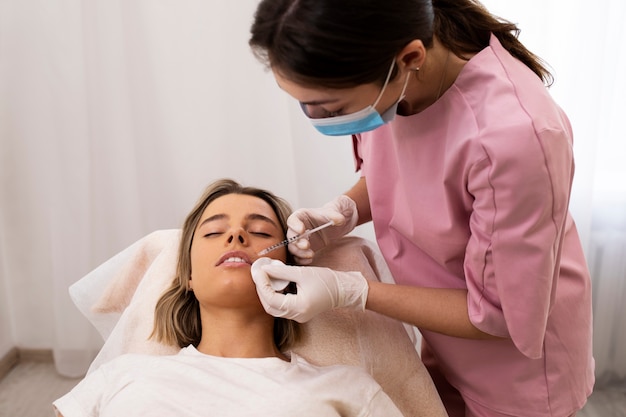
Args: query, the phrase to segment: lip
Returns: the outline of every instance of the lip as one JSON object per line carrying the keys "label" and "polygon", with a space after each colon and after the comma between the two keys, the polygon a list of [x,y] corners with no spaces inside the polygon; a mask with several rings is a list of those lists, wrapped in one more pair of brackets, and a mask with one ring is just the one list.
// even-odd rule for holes
{"label": "lip", "polygon": [[[224,264],[227,259],[231,258],[240,258],[245,264],[250,265],[252,264],[251,258],[246,252],[240,251],[231,251],[226,253],[221,256],[216,264],[218,266]],[[228,265],[241,265],[243,262],[229,262]]]}

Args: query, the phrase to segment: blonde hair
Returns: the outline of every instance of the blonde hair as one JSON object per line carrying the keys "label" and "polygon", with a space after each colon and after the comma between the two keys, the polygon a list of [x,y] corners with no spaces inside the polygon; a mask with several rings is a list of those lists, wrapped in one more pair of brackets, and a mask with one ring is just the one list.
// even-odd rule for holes
{"label": "blonde hair", "polygon": [[[189,291],[188,284],[191,274],[191,258],[190,254],[194,233],[204,211],[209,204],[221,196],[232,194],[239,194],[257,197],[265,201],[270,205],[277,216],[285,235],[287,231],[287,219],[293,210],[287,201],[265,190],[252,187],[245,187],[230,179],[221,179],[209,185],[184,222],[178,253],[178,258],[176,275],[172,283],[157,302],[155,310],[155,317],[153,331],[150,337],[162,343],[184,347],[191,344],[197,346],[201,340],[202,330],[199,304],[193,292]],[[280,318],[275,318],[274,325],[274,342],[279,349],[284,351],[297,341],[300,333],[297,321]],[[287,264],[294,264],[292,255],[287,252]]]}

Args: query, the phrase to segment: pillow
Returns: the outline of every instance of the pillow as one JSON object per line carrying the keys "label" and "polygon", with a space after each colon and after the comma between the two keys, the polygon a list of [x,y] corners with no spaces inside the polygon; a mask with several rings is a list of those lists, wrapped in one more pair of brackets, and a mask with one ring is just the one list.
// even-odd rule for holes
{"label": "pillow", "polygon": [[[75,304],[97,329],[106,341],[89,368],[88,373],[122,353],[173,354],[179,351],[179,347],[158,343],[148,338],[152,330],[156,303],[175,275],[180,230],[161,230],[144,237],[100,266],[70,287],[70,294]],[[433,383],[416,350],[410,334],[402,323],[371,311],[359,312],[343,309],[337,309],[319,315],[302,326],[302,339],[292,350],[314,364],[321,365],[344,364],[360,366],[370,373],[406,416],[447,416]],[[369,280],[393,281],[383,258],[375,244],[359,237],[343,237],[317,253],[313,265],[348,271],[359,270]]]}

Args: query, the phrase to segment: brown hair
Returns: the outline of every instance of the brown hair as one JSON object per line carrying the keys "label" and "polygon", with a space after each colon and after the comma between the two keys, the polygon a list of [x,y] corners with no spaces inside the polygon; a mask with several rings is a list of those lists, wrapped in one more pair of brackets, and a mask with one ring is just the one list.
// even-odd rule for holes
{"label": "brown hair", "polygon": [[[204,211],[209,204],[221,196],[232,194],[239,194],[257,197],[268,203],[276,214],[285,235],[287,231],[287,219],[293,210],[287,201],[267,191],[251,187],[245,187],[230,179],[221,179],[209,185],[184,222],[178,253],[178,258],[176,275],[171,285],[164,293],[156,304],[154,326],[151,338],[166,344],[172,344],[184,347],[190,344],[197,346],[201,340],[202,330],[199,304],[193,292],[188,290],[188,284],[191,274],[191,259],[190,252],[195,231]],[[296,342],[299,336],[298,322],[281,318],[275,318],[274,325],[274,340],[279,350],[284,350]],[[293,256],[287,251],[287,264],[293,264]]]}
{"label": "brown hair", "polygon": [[427,49],[433,45],[433,34],[451,51],[460,57],[475,53],[488,46],[490,35],[494,34],[508,51],[527,66],[549,86],[554,80],[542,60],[532,53],[518,40],[519,29],[515,24],[492,15],[478,0],[262,0],[256,10],[249,43],[256,57],[292,80],[305,85],[315,85],[333,88],[344,88],[372,82],[383,83],[391,61],[407,44],[416,39],[422,40]]}

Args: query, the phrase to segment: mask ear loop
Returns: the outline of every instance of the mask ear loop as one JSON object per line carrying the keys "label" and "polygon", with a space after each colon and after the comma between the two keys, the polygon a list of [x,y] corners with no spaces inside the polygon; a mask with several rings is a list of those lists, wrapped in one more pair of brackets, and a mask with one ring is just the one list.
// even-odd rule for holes
{"label": "mask ear loop", "polygon": [[408,72],[402,89],[400,97],[398,101],[400,101],[404,99],[405,97],[405,92],[408,85],[409,78],[411,73],[409,72]]}
{"label": "mask ear loop", "polygon": [[[388,73],[384,84],[377,98],[372,106],[375,109],[377,105],[382,97],[385,90],[387,86],[393,71],[395,64],[395,59],[394,59]],[[408,83],[410,72],[409,71],[406,78],[399,98],[398,101],[402,100],[405,96],[404,94],[406,90]]]}
{"label": "mask ear loop", "polygon": [[395,64],[395,57],[392,61],[392,63],[388,73],[386,79],[382,88],[372,107],[375,108],[382,97],[385,90],[387,86],[394,68]]}

